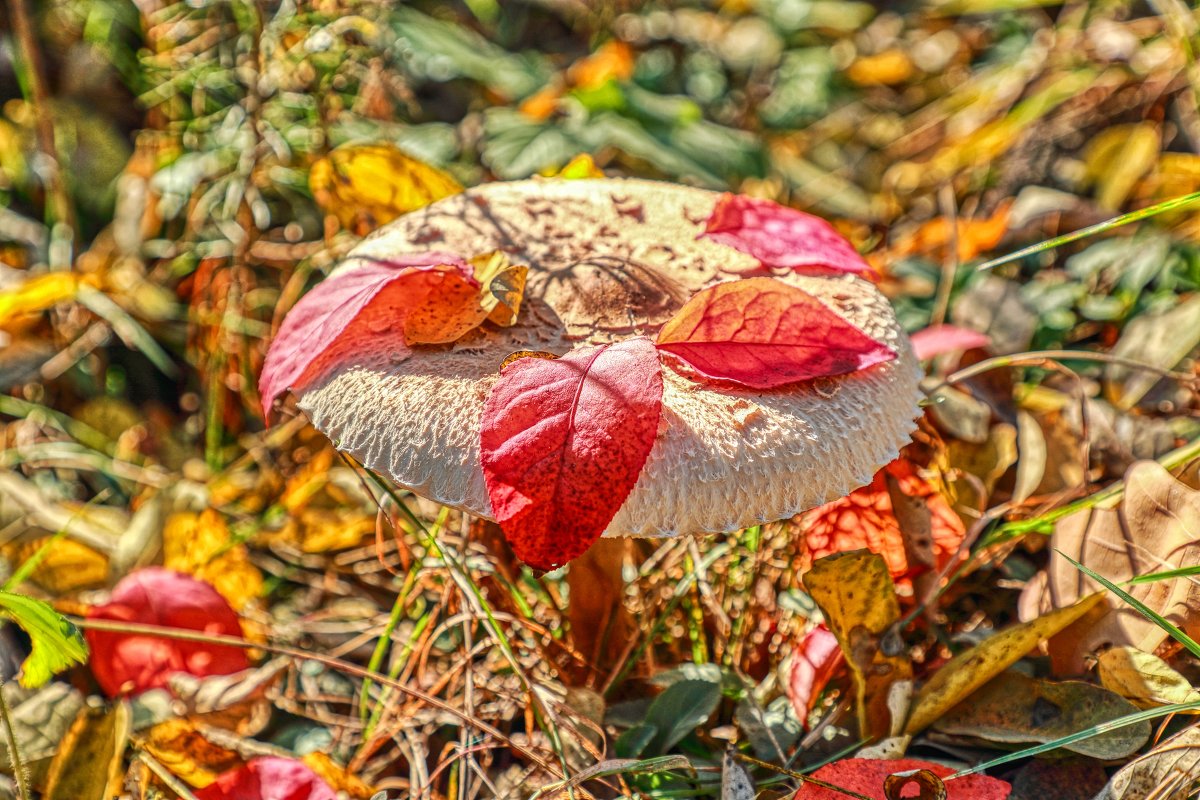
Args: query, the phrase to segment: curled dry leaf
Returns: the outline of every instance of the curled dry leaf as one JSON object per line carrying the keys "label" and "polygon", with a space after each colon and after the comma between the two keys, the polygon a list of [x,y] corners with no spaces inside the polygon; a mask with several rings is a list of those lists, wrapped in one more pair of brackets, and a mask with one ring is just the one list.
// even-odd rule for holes
{"label": "curled dry leaf", "polygon": [[259,757],[251,760],[244,766],[222,773],[213,783],[195,792],[196,800],[335,800],[337,793],[306,764],[298,760],[278,757]]}
{"label": "curled dry leaf", "polygon": [[772,201],[726,193],[717,202],[707,222],[703,236],[748,254],[758,260],[764,267],[785,268],[812,273],[843,272],[857,274],[872,274],[873,270],[851,244],[826,221],[818,217],[786,207]]}
{"label": "curled dry leaf", "polygon": [[1158,657],[1127,646],[1117,646],[1109,649],[1100,654],[1097,665],[1098,674],[1102,685],[1124,697],[1141,708],[1149,708],[1162,705],[1200,702],[1200,694],[1186,678]]}
{"label": "curled dry leaf", "polygon": [[518,557],[535,568],[552,570],[584,552],[603,532],[635,484],[657,436],[663,391],[661,369],[656,349],[648,339],[638,337],[613,344],[576,350],[558,359],[521,358],[504,367],[485,404],[480,435],[482,466],[493,513]]}
{"label": "curled dry leaf", "polygon": [[[938,782],[944,785],[946,800],[1007,800],[1012,788],[1007,782],[984,775],[970,775],[948,781],[941,780],[953,774],[955,770],[940,764],[910,759],[889,760],[852,758],[827,764],[814,772],[812,777],[825,783],[879,800],[889,800],[893,797],[913,796],[908,790],[902,795],[886,795],[885,785],[890,777],[899,774],[900,788],[913,780],[913,775],[925,770],[933,776],[921,779],[936,792]],[[806,782],[794,796],[794,800],[847,800],[844,793]],[[937,796],[922,793],[921,797],[933,797]]]}
{"label": "curled dry leaf", "polygon": [[809,631],[793,652],[791,668],[787,689],[787,694],[798,719],[807,727],[807,720],[821,692],[830,679],[846,660],[835,636],[826,625],[822,624]]}
{"label": "curled dry leaf", "polygon": [[[1019,603],[1020,618],[1027,620],[1076,601],[1082,595],[1103,588],[1069,563],[1064,554],[1118,584],[1136,576],[1200,564],[1200,491],[1189,488],[1154,461],[1140,461],[1126,471],[1124,497],[1118,508],[1086,508],[1059,520],[1048,545],[1051,553],[1047,568],[1025,588]],[[1129,645],[1150,654],[1168,638],[1166,632],[1136,610],[1113,597],[1110,611],[1098,620],[1074,629],[1068,652],[1059,654],[1072,672],[1084,672],[1083,657],[1108,645]],[[1190,577],[1181,577],[1128,586],[1129,593],[1194,638],[1200,635],[1200,584]]]}
{"label": "curled dry leaf", "polygon": [[891,735],[895,721],[888,703],[890,688],[898,682],[912,680],[912,664],[901,642],[893,651],[883,639],[899,618],[899,608],[894,586],[884,561],[879,555],[860,550],[830,556],[816,561],[803,578],[805,588],[820,609],[846,657],[854,680],[860,729],[862,737],[878,739]]}
{"label": "curled dry leaf", "polygon": [[1192,726],[1158,745],[1150,752],[1124,766],[1116,773],[1096,800],[1186,800],[1195,796],[1197,777],[1200,773],[1200,726]]}
{"label": "curled dry leaf", "polygon": [[396,358],[406,357],[409,344],[451,342],[480,324],[488,313],[479,302],[479,285],[470,266],[456,255],[435,252],[383,261],[372,261],[352,270],[338,272],[307,293],[288,313],[271,344],[259,381],[264,414],[269,418],[275,399],[290,388],[301,387],[324,367],[364,349],[393,351]]}
{"label": "curled dry leaf", "polygon": [[46,772],[44,790],[40,796],[46,800],[108,800],[121,795],[125,773],[125,757],[131,726],[131,715],[128,703],[117,703],[107,708],[95,708],[86,706],[80,710],[70,728],[59,744]]}
{"label": "curled dry leaf", "polygon": [[948,711],[1023,657],[1041,641],[1054,635],[1084,615],[1103,600],[1103,595],[1098,593],[1085,598],[1072,606],[1054,611],[1041,617],[1011,627],[986,639],[979,644],[957,655],[939,669],[917,694],[905,731],[911,735],[915,735],[931,725]]}
{"label": "curled dry leaf", "polygon": [[969,328],[947,324],[939,324],[928,327],[913,334],[910,339],[914,353],[918,360],[924,360],[947,353],[985,347],[991,342],[990,338],[985,334]]}
{"label": "curled dry leaf", "polygon": [[[138,694],[152,688],[166,687],[170,674],[181,671],[198,676],[229,674],[249,667],[245,651],[238,647],[137,634],[87,629],[84,634],[92,653],[91,666],[99,686],[111,697],[126,694]],[[134,571],[116,585],[108,603],[90,608],[87,619],[155,625],[216,635],[242,636],[239,618],[225,599],[208,584],[185,575],[161,568],[152,567]]]}
{"label": "curled dry leaf", "polygon": [[934,485],[920,477],[912,463],[905,459],[898,459],[877,473],[871,483],[843,497],[803,513],[795,522],[801,532],[800,569],[804,570],[817,559],[835,553],[865,548],[883,557],[893,578],[899,580],[907,579],[926,568],[910,562],[904,533],[895,514],[888,486],[888,477],[893,478],[902,494],[922,500],[928,509],[933,555],[938,569],[944,567],[956,553],[965,535],[963,523]]}
{"label": "curled dry leaf", "polygon": [[409,156],[395,146],[387,144],[341,146],[313,164],[309,176],[309,184],[314,198],[323,211],[336,217],[344,228],[363,235],[407,212],[462,191],[462,186],[447,173]]}
{"label": "curled dry leaf", "polygon": [[846,374],[897,358],[896,352],[862,332],[809,293],[772,278],[759,277],[721,283],[698,292],[662,327],[657,339],[658,348],[679,357],[707,378],[732,381],[749,387],[767,389],[814,378]]}

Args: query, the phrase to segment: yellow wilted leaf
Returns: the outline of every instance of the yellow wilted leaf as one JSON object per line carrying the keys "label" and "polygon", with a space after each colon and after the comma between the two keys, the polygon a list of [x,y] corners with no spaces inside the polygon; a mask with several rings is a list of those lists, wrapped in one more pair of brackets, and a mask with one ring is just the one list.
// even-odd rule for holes
{"label": "yellow wilted leaf", "polygon": [[167,520],[163,533],[164,567],[192,575],[211,584],[239,612],[248,604],[262,594],[263,579],[260,571],[249,560],[245,545],[233,541],[222,516],[211,508],[200,514],[181,512],[174,514]]}
{"label": "yellow wilted leaf", "polygon": [[582,153],[574,157],[560,169],[551,173],[550,177],[555,177],[565,179],[582,179],[601,178],[605,177],[604,172],[598,167],[590,154]]}
{"label": "yellow wilted leaf", "polygon": [[3,549],[4,556],[13,564],[23,564],[33,558],[39,559],[28,578],[38,585],[53,594],[66,594],[78,590],[101,587],[107,584],[109,575],[109,561],[108,557],[80,542],[64,537],[47,536],[31,541],[6,545]]}
{"label": "yellow wilted leaf", "polygon": [[39,313],[50,308],[59,303],[72,300],[85,280],[76,273],[64,271],[55,271],[27,279],[18,286],[0,291],[0,327],[21,316]]}
{"label": "yellow wilted leaf", "polygon": [[475,269],[475,277],[485,289],[481,306],[487,313],[487,319],[495,324],[505,327],[513,325],[518,317],[528,275],[528,267],[521,265],[511,265],[506,254],[496,251],[470,259]]}
{"label": "yellow wilted leaf", "polygon": [[345,792],[355,800],[369,800],[374,794],[374,790],[368,785],[334,762],[324,753],[313,751],[302,756],[301,760],[321,778],[336,792]]}
{"label": "yellow wilted leaf", "polygon": [[1157,125],[1151,121],[1133,124],[1113,126],[1105,129],[1090,140],[1084,150],[1084,160],[1088,174],[1096,183],[1097,202],[1100,207],[1115,211],[1120,208],[1129,197],[1136,183],[1156,165],[1161,147],[1162,138]]}
{"label": "yellow wilted leaf", "polygon": [[1103,652],[1098,658],[1098,672],[1101,683],[1104,687],[1124,697],[1139,707],[1147,708],[1162,705],[1200,702],[1200,692],[1183,676],[1158,657],[1129,646],[1115,646]]}
{"label": "yellow wilted leaf", "polygon": [[296,515],[295,528],[289,531],[303,553],[320,553],[357,547],[365,537],[375,531],[375,520],[373,516],[337,509],[305,508]]}
{"label": "yellow wilted leaf", "polygon": [[130,711],[127,703],[119,702],[108,710],[83,707],[59,746],[49,766],[43,796],[47,800],[107,800],[121,795],[124,772],[124,757],[130,730]]}
{"label": "yellow wilted leaf", "polygon": [[150,754],[174,775],[196,788],[203,788],[211,784],[221,772],[241,766],[242,761],[238,754],[211,742],[186,719],[174,718],[152,726],[137,742],[138,746]]}
{"label": "yellow wilted leaf", "polygon": [[1056,610],[1038,618],[1011,627],[990,637],[979,644],[956,656],[940,668],[917,694],[905,731],[909,735],[916,735],[937,720],[950,709],[1023,657],[1043,640],[1049,638],[1080,618],[1103,600],[1103,593],[1095,593],[1069,607]]}
{"label": "yellow wilted leaf", "polygon": [[462,186],[446,172],[413,158],[389,143],[339,147],[312,165],[308,182],[314,198],[322,210],[337,217],[342,226],[362,236],[403,214],[462,191]]}
{"label": "yellow wilted leaf", "polygon": [[878,739],[892,735],[892,713],[888,706],[889,692],[894,683],[912,679],[911,661],[905,653],[886,655],[881,640],[899,618],[899,607],[894,585],[885,560],[879,555],[862,549],[820,558],[803,577],[804,586],[823,614],[830,629],[835,635],[850,667],[856,690],[859,725],[862,736]]}

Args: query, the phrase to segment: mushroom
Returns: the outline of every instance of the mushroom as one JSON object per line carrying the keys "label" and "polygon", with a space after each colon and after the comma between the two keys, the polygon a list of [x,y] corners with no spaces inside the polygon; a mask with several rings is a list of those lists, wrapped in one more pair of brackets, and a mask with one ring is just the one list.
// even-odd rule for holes
{"label": "mushroom", "polygon": [[918,410],[920,368],[886,298],[869,282],[854,275],[815,276],[765,268],[757,259],[703,233],[721,195],[700,189],[634,179],[554,180],[487,183],[407,214],[376,232],[353,250],[337,272],[424,252],[452,252],[467,258],[498,250],[529,269],[523,304],[512,327],[485,325],[452,344],[417,347],[398,356],[385,346],[331,363],[296,391],[299,406],[337,446],[414,493],[482,518],[493,518],[480,460],[481,411],[506,357],[517,351],[542,351],[561,356],[574,348],[655,334],[692,295],[705,287],[750,275],[770,275],[812,295],[863,333],[895,351],[896,359],[848,374],[764,390],[701,380],[677,364],[663,368],[662,412],[656,438],[638,480],[602,535],[655,537],[725,532],[789,517],[860,487],[908,441]]}

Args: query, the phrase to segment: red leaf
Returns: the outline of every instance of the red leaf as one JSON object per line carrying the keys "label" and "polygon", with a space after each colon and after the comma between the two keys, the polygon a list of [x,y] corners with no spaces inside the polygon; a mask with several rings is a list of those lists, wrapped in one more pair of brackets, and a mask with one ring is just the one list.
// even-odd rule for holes
{"label": "red leaf", "polygon": [[721,283],[698,292],[659,332],[657,346],[679,357],[708,378],[729,380],[755,388],[766,389],[812,378],[844,374],[894,359],[897,354],[885,345],[873,340],[808,293],[772,278],[759,277]]}
{"label": "red leaf", "polygon": [[814,560],[836,553],[866,548],[883,556],[894,579],[903,580],[914,576],[914,567],[908,563],[899,522],[894,514],[886,480],[887,473],[898,481],[901,491],[910,496],[924,499],[929,509],[934,552],[938,569],[943,567],[956,555],[965,535],[965,526],[937,488],[919,476],[910,462],[902,457],[877,472],[871,484],[860,488],[848,495],[803,513],[798,520],[802,533],[799,572],[806,572]]}
{"label": "red leaf", "polygon": [[[881,800],[886,800],[884,782],[888,776],[900,772],[925,769],[944,779],[956,771],[946,766],[912,759],[889,760],[850,758],[828,764],[813,772],[812,777],[838,787]],[[970,775],[945,782],[949,800],[1007,800],[1012,787],[1007,782],[982,775]],[[805,782],[794,796],[794,800],[847,800],[845,794]],[[909,790],[915,795],[916,786],[909,786]]]}
{"label": "red leaf", "polygon": [[790,268],[798,272],[813,274],[840,272],[873,275],[874,271],[851,244],[823,219],[779,204],[772,201],[727,193],[719,199],[707,222],[703,236],[753,256],[767,267]]}
{"label": "red leaf", "polygon": [[787,689],[787,693],[798,718],[802,721],[807,729],[807,720],[818,697],[828,682],[844,662],[844,655],[833,633],[823,623],[808,632],[803,640],[794,651],[790,677]]}
{"label": "red leaf", "polygon": [[971,329],[945,324],[940,324],[928,327],[911,335],[912,347],[918,360],[924,360],[946,353],[984,347],[991,343],[990,336]]}
{"label": "red leaf", "polygon": [[377,351],[386,348],[404,356],[409,344],[453,341],[482,322],[487,315],[479,304],[479,285],[470,266],[458,256],[434,252],[398,258],[387,262],[373,262],[331,276],[306,294],[288,313],[271,344],[259,381],[265,417],[269,419],[275,399],[290,388],[301,386],[325,366],[367,348]]}
{"label": "red leaf", "polygon": [[557,359],[521,358],[504,367],[484,406],[481,433],[481,459],[493,513],[518,557],[537,569],[552,569],[583,553],[601,535],[634,486],[657,435],[663,388],[660,362],[652,342],[640,337],[611,344],[577,350]]}
{"label": "red leaf", "polygon": [[[199,677],[234,673],[249,667],[245,651],[237,647],[138,634],[90,630],[84,632],[92,654],[91,664],[96,680],[107,695],[138,694],[152,688],[166,687],[168,675],[182,671]],[[238,617],[225,599],[210,585],[189,576],[158,567],[135,570],[117,584],[108,603],[90,608],[87,617],[91,619],[157,625],[218,635],[243,636]]]}
{"label": "red leaf", "polygon": [[287,758],[267,756],[253,759],[244,766],[220,774],[213,783],[204,788],[193,790],[197,800],[336,800],[336,793],[326,782],[301,761]]}

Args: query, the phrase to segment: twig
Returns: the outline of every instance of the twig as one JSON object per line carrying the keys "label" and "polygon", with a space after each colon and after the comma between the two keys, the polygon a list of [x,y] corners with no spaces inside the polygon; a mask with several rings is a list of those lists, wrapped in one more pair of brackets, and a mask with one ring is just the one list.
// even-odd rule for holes
{"label": "twig", "polygon": [[3,692],[3,682],[0,680],[0,715],[4,724],[5,732],[5,744],[10,756],[12,771],[15,779],[20,800],[29,800],[33,797],[29,784],[29,776],[22,761],[17,743],[8,702]]}

